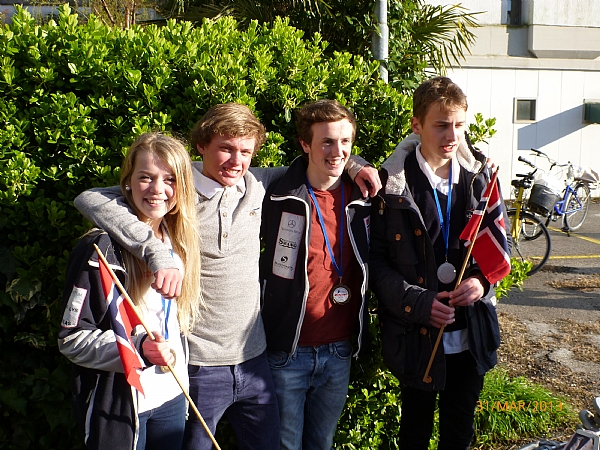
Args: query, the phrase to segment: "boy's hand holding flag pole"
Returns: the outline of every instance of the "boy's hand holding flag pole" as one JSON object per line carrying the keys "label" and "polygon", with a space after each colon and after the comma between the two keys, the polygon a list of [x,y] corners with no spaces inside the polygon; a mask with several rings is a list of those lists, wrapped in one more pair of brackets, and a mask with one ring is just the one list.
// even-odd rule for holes
{"label": "boy's hand holding flag pole", "polygon": [[[133,387],[143,394],[138,370],[142,367],[141,357],[132,344],[130,338],[132,328],[139,324],[144,327],[149,339],[157,340],[138,312],[137,308],[129,296],[114,272],[109,265],[99,248],[94,244],[95,249],[99,257],[100,274],[104,290],[109,306],[111,317],[119,351],[127,380]],[[168,369],[176,380],[190,405],[206,431],[216,449],[221,450],[219,446],[178,376],[171,365],[167,365]],[[121,296],[125,301],[117,304]],[[120,297],[116,290],[115,285],[120,292]],[[112,282],[107,276],[108,275],[112,278]]]}
{"label": "boy's hand holding flag pole", "polygon": [[[468,247],[467,254],[456,282],[455,289],[460,285],[469,260],[472,254],[482,273],[491,285],[499,281],[507,275],[511,270],[504,220],[504,206],[497,185],[497,177],[499,168],[497,168],[484,192],[477,208],[460,236]],[[422,381],[429,384],[431,380],[429,373],[442,336],[444,331],[445,325],[441,327]]]}

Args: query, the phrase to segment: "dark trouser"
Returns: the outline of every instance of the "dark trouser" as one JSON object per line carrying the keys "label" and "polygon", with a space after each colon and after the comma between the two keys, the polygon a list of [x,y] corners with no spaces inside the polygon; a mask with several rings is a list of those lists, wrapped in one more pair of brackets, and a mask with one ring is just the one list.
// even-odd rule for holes
{"label": "dark trouser", "polygon": [[186,410],[186,402],[184,394],[181,394],[175,398],[154,409],[140,413],[138,417],[139,421],[139,435],[136,450],[180,450],[182,443],[184,431]]}
{"label": "dark trouser", "polygon": [[476,364],[474,359],[468,350],[459,354],[446,355],[446,382],[445,389],[441,391],[428,391],[402,386],[401,393],[402,408],[401,417],[399,447],[403,450],[427,450],[432,432],[436,399],[438,395],[440,440],[438,446],[438,450],[468,450],[474,433],[473,425],[475,410],[483,384],[484,376],[477,373]]}
{"label": "dark trouser", "polygon": [[[189,365],[188,369],[190,382],[189,394],[214,436],[217,424],[223,415],[227,417],[235,431],[239,450],[278,450],[280,437],[278,406],[273,382],[265,352],[257,357],[234,366],[218,366],[210,367]],[[199,420],[190,407],[189,416],[185,429],[183,450],[211,450],[214,446]]]}

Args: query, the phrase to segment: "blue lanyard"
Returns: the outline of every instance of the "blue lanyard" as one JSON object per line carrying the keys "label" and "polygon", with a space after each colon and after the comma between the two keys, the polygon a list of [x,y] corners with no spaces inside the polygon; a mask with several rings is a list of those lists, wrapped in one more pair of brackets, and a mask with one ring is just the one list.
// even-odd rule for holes
{"label": "blue lanyard", "polygon": [[[169,338],[168,323],[170,312],[172,301],[170,300],[166,300],[161,295],[162,306],[162,310],[164,314],[165,318],[164,325],[164,337],[168,342]],[[173,251],[171,248],[170,252],[172,257],[173,257]],[[165,303],[168,302],[166,306]]]}
{"label": "blue lanyard", "polygon": [[[162,308],[164,315],[165,313],[164,330],[164,334],[165,340],[169,340],[168,322],[169,318],[172,301],[170,300],[165,300],[164,297],[161,297],[162,303]],[[165,304],[167,302],[166,312],[165,310]]]}
{"label": "blue lanyard", "polygon": [[342,279],[342,255],[344,231],[345,201],[345,187],[342,182],[341,188],[342,192],[341,222],[340,227],[339,250],[340,263],[339,267],[334,257],[333,251],[329,241],[323,218],[316,198],[313,189],[310,184],[306,176],[306,183],[308,191],[313,201],[318,218],[324,237],[325,242],[334,266],[339,276],[340,280]]}
{"label": "blue lanyard", "polygon": [[436,204],[441,227],[442,235],[443,235],[446,253],[445,254],[447,259],[448,253],[448,248],[450,228],[451,203],[452,201],[452,159],[450,162],[450,168],[448,181],[449,185],[449,189],[447,202],[446,215],[446,220],[444,221],[439,200],[436,189],[434,187],[433,191]]}

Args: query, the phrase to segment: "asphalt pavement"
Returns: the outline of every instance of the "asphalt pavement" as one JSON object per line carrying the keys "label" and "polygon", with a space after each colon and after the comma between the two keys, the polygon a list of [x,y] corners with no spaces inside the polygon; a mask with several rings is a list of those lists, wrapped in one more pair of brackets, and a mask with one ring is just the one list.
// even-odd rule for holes
{"label": "asphalt pavement", "polygon": [[[592,330],[596,330],[600,319],[600,199],[596,198],[590,204],[590,209],[582,227],[569,235],[561,230],[562,222],[554,222],[549,225],[552,246],[549,260],[541,270],[524,281],[523,290],[511,289],[507,298],[500,299],[497,307],[499,313],[506,313],[525,325],[529,338],[535,341],[548,343],[548,354],[538,355],[549,364],[557,363],[568,368],[575,374],[585,374],[589,381],[591,399],[600,394],[600,363],[591,361],[579,352],[580,348],[570,346],[567,339],[562,335],[564,329],[561,325],[575,323]],[[587,338],[588,344],[600,350],[600,336],[591,331]]]}
{"label": "asphalt pavement", "polygon": [[580,229],[569,234],[562,231],[562,221],[552,222],[548,225],[551,242],[551,252],[548,262],[536,273],[525,280],[522,291],[512,289],[507,299],[502,299],[499,305],[499,310],[503,310],[505,306],[509,306],[508,311],[524,318],[534,321],[548,315],[552,316],[556,319],[569,318],[578,322],[594,320],[600,320],[600,289],[589,289],[584,291],[559,289],[552,286],[551,282],[575,280],[591,280],[600,275],[600,199],[596,198],[590,203],[588,214]]}
{"label": "asphalt pavement", "polygon": [[588,214],[581,228],[573,232],[569,235],[561,230],[562,224],[561,219],[555,222],[550,222],[548,227],[550,232],[552,249],[548,263],[543,269],[547,270],[570,270],[576,273],[600,273],[600,200],[596,198],[590,204]]}

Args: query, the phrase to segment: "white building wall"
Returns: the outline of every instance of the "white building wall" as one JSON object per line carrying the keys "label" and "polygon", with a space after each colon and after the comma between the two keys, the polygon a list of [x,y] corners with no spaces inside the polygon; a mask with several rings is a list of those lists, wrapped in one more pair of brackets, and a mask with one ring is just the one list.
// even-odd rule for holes
{"label": "white building wall", "polygon": [[[600,18],[600,2],[593,0],[525,0],[530,6],[532,10],[531,24],[584,27],[598,27]],[[486,1],[482,3],[496,3]]]}
{"label": "white building wall", "polygon": [[[538,148],[560,162],[570,161],[576,165],[589,166],[600,173],[600,124],[583,123],[584,100],[600,100],[600,0],[522,0],[522,15],[524,26],[507,26],[507,12],[510,8],[510,0],[464,0],[459,3],[471,12],[484,11],[476,17],[482,27],[475,30],[477,41],[462,67],[449,69],[448,74],[467,94],[469,105],[468,120],[473,120],[474,114],[480,112],[486,118],[495,116],[497,132],[488,145],[482,144],[478,146],[496,161],[500,168],[501,187],[507,196],[510,191],[510,181],[516,173],[523,173],[528,167],[516,159],[522,154],[544,167],[543,161],[530,156],[529,148]],[[536,99],[536,120],[532,123],[515,123],[513,119],[515,98],[524,99]],[[428,0],[429,4],[448,5],[457,4],[455,0]],[[592,195],[600,197],[600,190],[595,190]]]}
{"label": "white building wall", "polygon": [[[481,112],[483,117],[496,117],[496,135],[489,141],[489,145],[482,144],[478,147],[495,160],[501,168],[500,177],[503,191],[509,192],[511,180],[515,173],[523,173],[527,166],[517,160],[519,155],[525,156],[544,167],[544,161],[530,156],[529,148],[539,148],[552,158],[564,163],[571,161],[574,165],[589,166],[600,173],[600,124],[584,124],[583,119],[583,98],[600,98],[600,72],[593,72],[550,70],[464,68],[451,70],[448,74],[467,94],[469,106],[468,120],[473,120],[474,113]],[[537,120],[533,123],[520,124],[513,121],[515,98],[537,98]],[[594,196],[600,195],[600,191],[595,191]]]}

